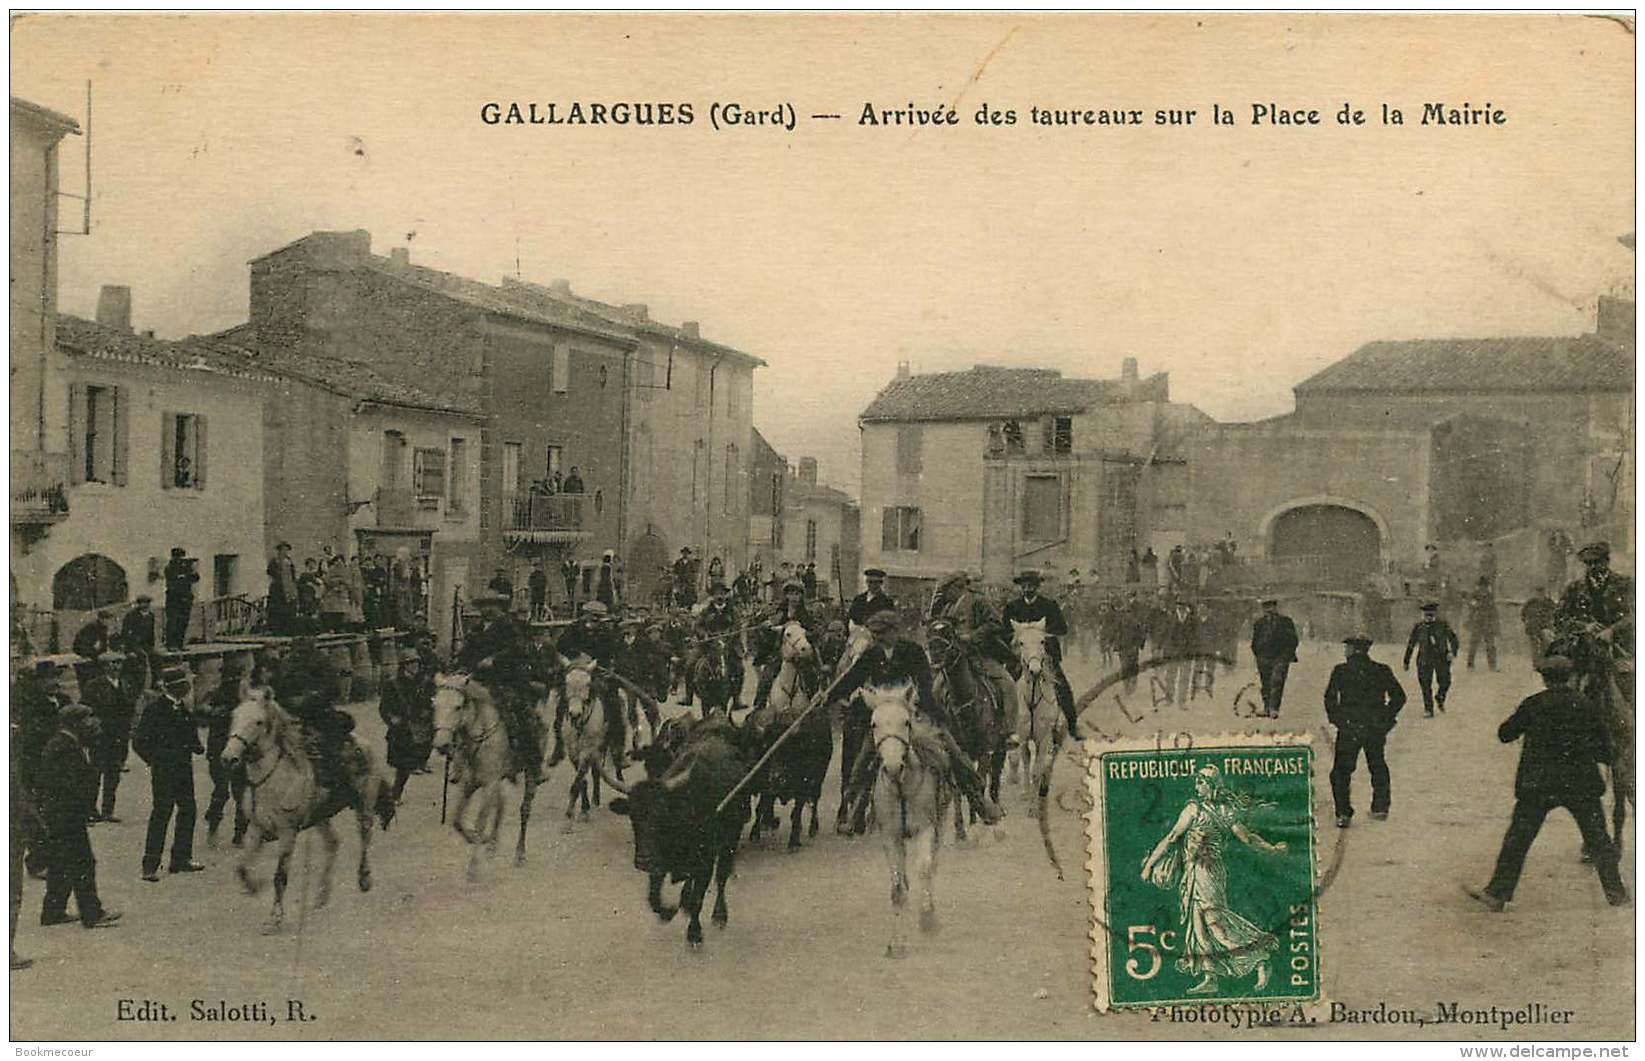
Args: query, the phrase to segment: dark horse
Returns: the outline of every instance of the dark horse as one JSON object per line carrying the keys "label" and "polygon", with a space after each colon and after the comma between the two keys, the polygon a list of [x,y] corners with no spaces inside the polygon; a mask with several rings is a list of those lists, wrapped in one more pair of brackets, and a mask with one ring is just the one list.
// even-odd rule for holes
{"label": "dark horse", "polygon": [[726,714],[732,696],[732,680],[725,665],[726,653],[717,642],[710,641],[700,646],[693,660],[688,664],[689,672],[688,688],[694,691],[701,704],[702,718]]}
{"label": "dark horse", "polygon": [[[997,800],[1005,759],[1004,711],[990,683],[982,679],[966,648],[956,637],[951,623],[938,618],[929,624],[927,641],[928,653],[934,665],[933,691],[938,703],[945,707],[956,740],[990,785],[990,797]],[[967,814],[962,811],[963,797],[956,794],[954,802],[956,840],[966,840]],[[970,823],[978,820],[977,808],[968,807]]]}

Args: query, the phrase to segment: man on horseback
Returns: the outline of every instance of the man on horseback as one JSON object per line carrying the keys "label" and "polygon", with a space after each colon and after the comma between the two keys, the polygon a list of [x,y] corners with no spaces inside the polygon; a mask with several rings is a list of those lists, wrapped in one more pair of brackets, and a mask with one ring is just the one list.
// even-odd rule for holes
{"label": "man on horseback", "polygon": [[[1564,653],[1579,652],[1572,660],[1584,676],[1602,678],[1607,675],[1614,658],[1629,658],[1633,632],[1632,604],[1634,592],[1633,580],[1610,571],[1610,549],[1608,543],[1601,541],[1584,546],[1577,554],[1587,568],[1584,577],[1567,586],[1555,610],[1554,623],[1556,640],[1567,642],[1560,647]],[[1590,648],[1596,642],[1609,650],[1601,653]]]}
{"label": "man on horseback", "polygon": [[537,686],[546,689],[545,674],[534,650],[527,627],[505,612],[509,600],[498,593],[485,593],[472,600],[481,612],[480,628],[464,639],[454,661],[456,668],[465,671],[489,690],[502,718],[518,767],[534,779],[540,775],[541,719],[535,709]]}
{"label": "man on horseback", "polygon": [[995,710],[1014,736],[1017,704],[1014,680],[1021,668],[1005,634],[1006,629],[992,603],[972,589],[969,574],[963,570],[953,572],[935,592],[930,610],[933,617],[946,620],[951,626],[973,673],[993,700]]}
{"label": "man on horseback", "polygon": [[[331,663],[310,634],[294,639],[291,650],[281,659],[271,683],[276,702],[303,726],[304,746],[314,767],[316,783],[331,789],[345,805],[361,806],[370,767],[365,751],[353,737],[354,718],[336,707],[341,694],[339,679]],[[392,800],[374,809],[386,824],[393,816]]]}
{"label": "man on horseback", "polygon": [[887,574],[882,568],[869,568],[863,572],[867,589],[853,598],[848,608],[847,617],[852,626],[862,627],[871,616],[882,610],[896,610],[896,601],[884,592],[884,586]]}
{"label": "man on horseback", "polygon": [[809,637],[817,635],[816,623],[807,607],[804,584],[798,579],[790,579],[783,585],[783,601],[772,614],[762,637],[762,643],[755,660],[759,675],[753,706],[757,710],[765,706],[781,665],[780,652],[783,628],[790,622],[798,622],[804,627]]}
{"label": "man on horseback", "polygon": [[[953,736],[933,693],[931,668],[923,649],[900,636],[898,614],[887,609],[867,618],[865,626],[873,633],[874,642],[857,660],[834,688],[834,696],[849,703],[853,692],[865,685],[882,686],[911,681],[917,693],[916,708],[922,718],[931,724],[950,763],[952,779],[985,824],[994,825],[1004,817],[1004,811],[988,797],[982,779]],[[873,763],[878,754],[866,741],[851,769],[847,806],[856,804],[867,792],[874,773]],[[859,809],[852,831],[862,832],[864,809]]]}
{"label": "man on horseback", "polygon": [[[580,618],[569,627],[555,645],[559,658],[557,706],[553,725],[554,747],[548,765],[555,765],[564,758],[562,724],[568,712],[568,700],[565,684],[565,672],[579,661],[590,661],[597,667],[613,673],[621,647],[619,639],[609,628],[609,611],[601,601],[589,601],[584,606]],[[606,733],[612,736],[612,746],[619,755],[623,746],[620,736],[626,729],[620,701],[612,682],[596,672],[592,688],[605,713]]]}
{"label": "man on horseback", "polygon": [[717,653],[723,662],[725,673],[731,678],[731,695],[730,710],[741,708],[743,665],[742,637],[736,632],[740,623],[730,600],[729,590],[723,582],[715,582],[710,589],[712,599],[697,619],[696,632],[700,642],[698,652]]}
{"label": "man on horseback", "polygon": [[1070,631],[1059,604],[1049,598],[1040,595],[1041,575],[1037,571],[1025,570],[1014,579],[1022,594],[1005,606],[1003,619],[1012,623],[1031,623],[1044,620],[1046,633],[1045,645],[1046,653],[1045,663],[1052,680],[1057,702],[1067,722],[1069,737],[1078,739],[1079,735],[1072,691],[1062,667],[1060,639]]}

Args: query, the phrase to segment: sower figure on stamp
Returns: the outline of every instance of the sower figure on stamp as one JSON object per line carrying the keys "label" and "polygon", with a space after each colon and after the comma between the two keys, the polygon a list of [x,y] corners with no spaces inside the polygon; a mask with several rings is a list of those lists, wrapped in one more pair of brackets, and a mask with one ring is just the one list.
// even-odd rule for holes
{"label": "sower figure on stamp", "polygon": [[1269,597],[1261,601],[1262,613],[1254,622],[1250,647],[1258,672],[1265,715],[1278,718],[1290,665],[1295,662],[1299,639],[1294,621],[1278,612],[1278,598]]}
{"label": "sower figure on stamp", "polygon": [[1565,807],[1577,822],[1587,851],[1595,865],[1608,902],[1615,907],[1625,905],[1629,898],[1618,868],[1618,850],[1606,830],[1600,796],[1604,787],[1597,764],[1610,761],[1607,735],[1593,703],[1572,688],[1573,663],[1565,657],[1549,656],[1538,665],[1547,688],[1523,701],[1497,731],[1504,744],[1524,737],[1515,784],[1515,807],[1490,881],[1481,891],[1467,886],[1464,891],[1496,913],[1512,900],[1527,855],[1548,814],[1557,807]]}
{"label": "sower figure on stamp", "polygon": [[1354,813],[1350,792],[1352,775],[1363,750],[1372,782],[1371,817],[1386,820],[1391,806],[1391,780],[1384,753],[1386,738],[1407,698],[1390,668],[1369,658],[1370,638],[1359,634],[1345,639],[1345,662],[1334,667],[1323,698],[1328,719],[1337,730],[1335,756],[1330,778],[1338,828],[1348,828]]}
{"label": "sower figure on stamp", "polygon": [[1426,717],[1432,717],[1436,706],[1443,713],[1451,681],[1451,661],[1459,649],[1459,639],[1448,623],[1438,617],[1438,602],[1428,601],[1422,605],[1423,619],[1412,627],[1404,656],[1404,669],[1409,670],[1411,659],[1414,651],[1417,661],[1417,675],[1423,698]]}
{"label": "sower figure on stamp", "polygon": [[[904,682],[911,683],[916,691],[916,707],[922,719],[930,724],[931,736],[947,757],[954,782],[985,824],[994,825],[1004,817],[1004,811],[988,797],[983,781],[950,732],[934,698],[930,665],[923,649],[900,636],[898,613],[886,609],[869,617],[866,624],[875,639],[839,681],[832,695],[851,705],[853,692],[865,685],[881,687]],[[849,772],[851,779],[844,805],[858,807],[851,831],[860,834],[865,827],[866,801],[875,772],[876,751],[865,742]]]}

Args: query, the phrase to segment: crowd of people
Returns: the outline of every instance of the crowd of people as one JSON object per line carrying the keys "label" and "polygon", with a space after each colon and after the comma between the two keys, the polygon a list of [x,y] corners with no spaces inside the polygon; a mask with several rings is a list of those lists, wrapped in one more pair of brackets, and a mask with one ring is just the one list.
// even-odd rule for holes
{"label": "crowd of people", "polygon": [[410,628],[414,617],[426,615],[426,580],[422,562],[406,547],[401,547],[391,559],[379,553],[344,557],[328,545],[322,547],[321,556],[304,558],[299,568],[288,542],[281,541],[267,566],[268,588],[266,611],[266,632],[287,636],[305,633],[354,631],[387,627]]}

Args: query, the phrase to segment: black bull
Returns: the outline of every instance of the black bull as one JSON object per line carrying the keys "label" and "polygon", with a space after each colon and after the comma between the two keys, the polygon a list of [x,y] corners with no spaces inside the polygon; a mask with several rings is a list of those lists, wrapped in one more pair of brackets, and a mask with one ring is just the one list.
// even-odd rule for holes
{"label": "black bull", "polygon": [[748,814],[748,797],[732,800],[716,815],[715,808],[737,786],[748,766],[727,734],[707,734],[690,741],[672,767],[657,778],[637,782],[609,804],[611,811],[628,816],[633,830],[635,867],[648,875],[648,903],[663,922],[671,921],[680,908],[664,905],[662,887],[668,877],[681,884],[680,905],[688,912],[687,942],[693,949],[703,944],[700,911],[711,879],[718,890],[711,920],[722,929],[728,921],[725,887],[734,869],[735,854]]}

